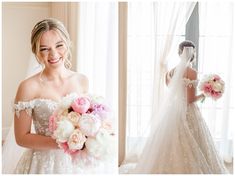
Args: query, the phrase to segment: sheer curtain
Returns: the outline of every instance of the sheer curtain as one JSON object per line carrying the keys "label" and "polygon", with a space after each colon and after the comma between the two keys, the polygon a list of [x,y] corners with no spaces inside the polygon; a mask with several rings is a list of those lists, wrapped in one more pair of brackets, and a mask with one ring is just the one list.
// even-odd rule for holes
{"label": "sheer curtain", "polygon": [[78,45],[77,52],[78,52],[77,67],[79,71],[87,76],[89,80],[89,89],[90,93],[91,93],[103,96],[107,101],[107,102],[112,109],[117,122],[117,117],[118,87],[118,72],[117,70],[118,60],[118,4],[115,2],[80,2],[79,17]]}
{"label": "sheer curtain", "polygon": [[233,153],[233,149],[232,144],[233,134],[232,129],[234,124],[235,106],[235,96],[234,92],[235,84],[235,80],[233,75],[235,75],[234,69],[235,67],[234,57],[235,47],[234,43],[235,41],[234,37],[235,23],[235,3],[231,2],[200,2],[199,5],[200,32],[199,43],[199,59],[198,63],[199,67],[198,69],[201,75],[211,73],[217,73],[224,79],[225,83],[225,92],[222,98],[216,102],[210,100],[206,100],[200,107],[202,111],[204,117],[209,127],[213,137],[220,152],[222,156],[224,156],[225,161],[230,162],[232,161]]}
{"label": "sheer curtain", "polygon": [[163,90],[164,84],[164,74],[168,66],[167,63],[170,57],[173,63],[177,63],[177,44],[184,39],[186,23],[190,16],[196,3],[194,2],[130,2],[128,5],[128,54],[127,58],[128,62],[128,71],[127,78],[128,82],[127,89],[127,135],[126,139],[127,147],[127,161],[129,156],[133,157],[133,153],[140,151],[142,146],[140,140],[144,145],[144,139],[148,134],[149,126],[149,122],[152,116],[156,117],[160,101],[164,94]]}
{"label": "sheer curtain", "polygon": [[[141,147],[137,141],[143,141],[148,133],[149,119],[156,116],[161,98],[164,97],[164,88],[163,76],[167,67],[171,68],[178,62],[177,58],[177,45],[185,39],[185,31],[186,23],[195,5],[195,2],[180,2],[176,3],[162,2],[135,3],[128,3],[128,65],[127,105],[127,134],[126,138],[127,154],[127,159]],[[234,3],[230,2],[222,3],[217,2],[205,3],[199,2],[199,21],[200,29],[198,65],[199,80],[203,74],[210,73],[216,73],[220,75],[226,83],[225,95],[215,103],[209,99],[202,104],[198,103],[216,144],[221,154],[227,162],[232,161],[233,149],[232,143],[233,141],[233,129],[234,120],[232,117],[235,113],[235,104],[233,88],[235,88],[235,79],[230,75],[234,75],[235,63],[233,59],[235,50],[234,45],[234,20]]]}

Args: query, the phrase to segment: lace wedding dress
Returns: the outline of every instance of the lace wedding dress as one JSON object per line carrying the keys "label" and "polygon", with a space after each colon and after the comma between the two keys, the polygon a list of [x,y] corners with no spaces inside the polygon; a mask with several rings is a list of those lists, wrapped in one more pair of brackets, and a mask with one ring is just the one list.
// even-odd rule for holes
{"label": "lace wedding dress", "polygon": [[[181,120],[178,124],[171,124],[177,126],[177,130],[172,130],[170,125],[166,128],[165,128],[164,124],[159,126],[157,130],[155,130],[155,135],[156,140],[152,140],[147,143],[144,149],[145,150],[137,163],[137,167],[132,164],[122,165],[120,172],[125,173],[166,174],[221,174],[228,173],[223,163],[216,150],[211,136],[208,128],[206,124],[196,103],[192,103],[187,106],[186,118]],[[185,86],[196,87],[198,82],[197,80],[184,79]],[[168,130],[169,133],[164,136],[160,136],[165,129],[169,129]]]}
{"label": "lace wedding dress", "polygon": [[[121,166],[119,170],[120,173],[163,174],[221,174],[228,173],[223,163],[216,150],[212,137],[206,124],[196,103],[187,104],[187,89],[192,87],[196,88],[199,80],[192,80],[183,77],[185,71],[189,64],[189,60],[191,57],[186,56],[190,54],[185,54],[185,57],[181,56],[181,63],[176,67],[174,75],[171,80],[168,88],[168,92],[163,102],[158,115],[159,120],[153,119],[151,122],[151,131],[141,154],[139,157],[136,165],[127,163]],[[190,49],[186,52],[190,53]]]}
{"label": "lace wedding dress", "polygon": [[[65,174],[69,173],[73,174],[77,173],[86,174],[86,173],[93,174],[114,173],[116,172],[115,168],[116,164],[114,159],[108,161],[98,160],[92,157],[87,157],[85,151],[78,154],[73,161],[70,155],[65,153],[61,149],[49,150],[34,150],[28,149],[23,155],[17,165],[14,172],[17,174]],[[17,117],[20,111],[25,110],[32,117],[35,130],[37,134],[48,136],[51,136],[51,133],[48,128],[48,122],[50,116],[56,108],[59,103],[53,100],[49,99],[34,99],[27,102],[19,102],[13,106]],[[78,96],[76,93],[71,93],[61,99],[61,101],[71,102]]]}

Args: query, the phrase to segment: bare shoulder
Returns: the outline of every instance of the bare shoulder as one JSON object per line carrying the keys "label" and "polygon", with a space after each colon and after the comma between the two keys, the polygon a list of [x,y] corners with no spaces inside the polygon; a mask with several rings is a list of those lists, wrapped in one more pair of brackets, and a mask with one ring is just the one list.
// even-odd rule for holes
{"label": "bare shoulder", "polygon": [[197,78],[197,71],[194,69],[190,67],[187,67],[186,74],[185,72],[185,77],[191,80],[196,80]]}
{"label": "bare shoulder", "polygon": [[79,84],[82,88],[84,93],[88,92],[89,86],[89,81],[86,75],[80,73],[76,73],[76,77]]}
{"label": "bare shoulder", "polygon": [[16,94],[15,101],[15,102],[22,101],[27,101],[31,100],[36,97],[39,90],[40,90],[39,83],[37,77],[38,79],[38,74],[35,75],[24,80],[20,83]]}

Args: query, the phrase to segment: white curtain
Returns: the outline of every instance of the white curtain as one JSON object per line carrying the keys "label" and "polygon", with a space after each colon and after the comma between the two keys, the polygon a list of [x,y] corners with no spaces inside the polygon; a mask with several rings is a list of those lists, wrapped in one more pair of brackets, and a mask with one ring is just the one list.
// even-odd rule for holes
{"label": "white curtain", "polygon": [[[164,97],[164,88],[163,76],[167,67],[175,66],[177,62],[177,45],[185,39],[185,31],[187,19],[189,18],[195,4],[194,2],[184,2],[172,3],[168,2],[150,3],[129,3],[128,12],[128,85],[127,132],[127,155],[135,153],[134,149],[139,150],[136,141],[144,140],[148,133],[148,122],[151,117],[156,117],[161,97]],[[200,29],[198,65],[199,80],[203,74],[212,73],[220,74],[226,83],[226,90],[224,95],[217,103],[207,99],[204,104],[198,103],[216,144],[225,161],[231,162],[233,153],[233,132],[232,128],[234,123],[233,117],[235,113],[234,91],[232,91],[235,87],[234,71],[235,63],[233,58],[235,50],[234,45],[234,27],[235,23],[234,12],[234,2],[217,2],[205,3],[199,2],[199,24]]]}
{"label": "white curtain", "polygon": [[199,71],[202,75],[210,73],[216,73],[220,75],[225,82],[225,92],[222,98],[216,102],[210,100],[206,100],[200,107],[202,110],[203,116],[207,122],[213,137],[219,150],[225,161],[230,162],[232,161],[233,153],[233,149],[232,144],[233,134],[232,130],[234,125],[235,105],[235,95],[233,90],[235,89],[235,80],[233,75],[235,75],[235,70],[234,72],[235,64],[234,58],[235,56],[235,38],[234,34],[235,26],[235,3],[231,2],[200,2],[199,5],[200,32],[199,45]]}
{"label": "white curtain", "polygon": [[[149,121],[153,115],[155,119],[156,117],[160,101],[164,95],[164,74],[168,66],[167,63],[170,57],[173,63],[177,63],[177,44],[184,39],[186,23],[190,16],[196,3],[194,2],[129,2],[128,5],[128,73],[127,107],[127,157],[141,148],[140,141],[145,139],[148,133]],[[136,146],[137,142],[138,140],[138,147]]]}
{"label": "white curtain", "polygon": [[89,80],[89,92],[94,94],[103,96],[107,101],[109,105],[112,109],[117,121],[117,117],[118,87],[118,66],[117,68],[118,62],[118,4],[115,2],[80,2],[79,16],[78,47],[77,53],[78,51],[77,67],[79,71],[87,76]]}

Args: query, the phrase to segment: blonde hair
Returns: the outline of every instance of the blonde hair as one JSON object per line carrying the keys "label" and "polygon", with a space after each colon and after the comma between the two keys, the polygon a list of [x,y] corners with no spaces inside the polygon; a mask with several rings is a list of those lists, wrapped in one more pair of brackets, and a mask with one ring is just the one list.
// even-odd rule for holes
{"label": "blonde hair", "polygon": [[67,58],[65,58],[65,60],[64,64],[66,68],[70,69],[72,66],[71,62],[72,58],[71,51],[71,42],[69,34],[67,30],[61,21],[58,20],[53,18],[47,18],[37,23],[34,27],[31,33],[31,45],[32,51],[35,55],[38,61],[39,61],[37,57],[40,47],[40,39],[43,33],[48,31],[51,30],[57,31],[58,33],[61,37],[63,41],[64,41],[67,48],[68,53],[67,54]]}

